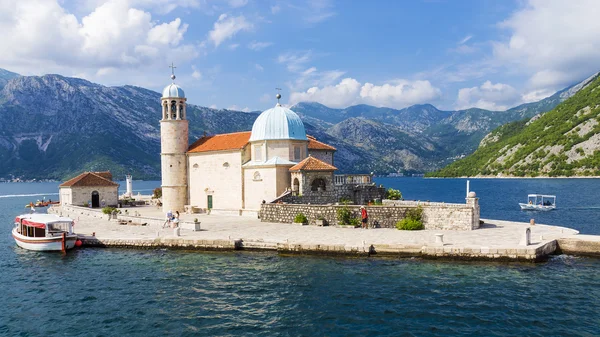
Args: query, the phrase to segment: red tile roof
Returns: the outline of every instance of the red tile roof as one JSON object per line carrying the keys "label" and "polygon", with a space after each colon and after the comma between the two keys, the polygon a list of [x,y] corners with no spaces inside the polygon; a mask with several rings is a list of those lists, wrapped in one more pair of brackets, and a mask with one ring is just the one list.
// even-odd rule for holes
{"label": "red tile roof", "polygon": [[251,134],[250,130],[245,132],[241,132],[224,134],[219,134],[211,136],[205,136],[200,138],[188,147],[188,153],[195,153],[213,151],[217,151],[241,149],[248,143]]}
{"label": "red tile roof", "polygon": [[[85,187],[108,186],[118,186],[120,185],[112,181],[112,174],[107,171],[103,172],[85,172],[59,185],[59,187]],[[106,177],[111,177],[111,179],[107,179]]]}
{"label": "red tile roof", "polygon": [[334,147],[319,141],[313,136],[307,135],[308,141],[309,139],[308,148],[310,150],[323,150],[336,151],[336,148]]}
{"label": "red tile roof", "polygon": [[332,171],[337,170],[337,168],[325,162],[311,156],[310,156],[305,159],[289,169],[289,171]]}

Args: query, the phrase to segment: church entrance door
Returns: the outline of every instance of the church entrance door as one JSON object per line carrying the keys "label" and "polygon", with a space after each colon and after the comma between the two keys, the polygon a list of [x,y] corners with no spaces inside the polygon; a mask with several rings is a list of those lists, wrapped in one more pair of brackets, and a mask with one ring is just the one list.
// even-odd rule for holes
{"label": "church entrance door", "polygon": [[93,191],[91,196],[92,206],[94,208],[99,207],[100,205],[99,197],[99,193],[97,191]]}
{"label": "church entrance door", "polygon": [[213,207],[213,197],[212,195],[208,195],[207,198],[207,207],[208,209],[212,209]]}

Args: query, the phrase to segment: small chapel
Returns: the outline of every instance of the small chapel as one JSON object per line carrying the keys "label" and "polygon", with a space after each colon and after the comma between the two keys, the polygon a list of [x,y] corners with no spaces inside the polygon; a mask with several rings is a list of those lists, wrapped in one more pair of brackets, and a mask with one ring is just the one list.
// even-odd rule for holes
{"label": "small chapel", "polygon": [[251,131],[203,136],[189,145],[186,99],[183,89],[174,83],[175,75],[171,74],[172,83],[163,89],[162,96],[162,117],[160,121],[161,146],[162,202],[164,211],[187,211],[199,209],[242,215],[256,215],[262,204],[274,202],[307,203],[332,203],[344,198],[358,202],[383,195],[384,191],[372,184],[372,175],[335,175],[334,156],[335,148],[307,134],[303,122],[297,114],[279,103],[280,93],[276,96],[278,103],[272,108],[261,113],[254,123]]}

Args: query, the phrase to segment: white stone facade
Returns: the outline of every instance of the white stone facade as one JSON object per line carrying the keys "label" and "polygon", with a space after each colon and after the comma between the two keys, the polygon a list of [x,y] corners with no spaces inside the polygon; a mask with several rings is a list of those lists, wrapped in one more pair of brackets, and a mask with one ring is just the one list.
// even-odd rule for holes
{"label": "white stone facade", "polygon": [[233,151],[220,151],[189,154],[189,197],[190,205],[202,208],[209,208],[208,201],[211,195],[213,209],[242,209],[244,206],[242,198],[243,188],[243,184],[242,165],[245,151],[235,150]]}
{"label": "white stone facade", "polygon": [[100,207],[105,206],[116,206],[118,203],[118,186],[93,186],[89,187],[59,187],[59,193],[60,203],[64,205],[87,206],[92,200],[94,191],[98,193],[98,199],[100,202]]}

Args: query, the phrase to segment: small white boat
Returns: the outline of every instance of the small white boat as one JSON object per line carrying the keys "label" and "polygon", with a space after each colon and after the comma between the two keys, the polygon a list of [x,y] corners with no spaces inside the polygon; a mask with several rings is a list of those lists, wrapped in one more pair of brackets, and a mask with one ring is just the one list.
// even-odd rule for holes
{"label": "small white boat", "polygon": [[15,227],[12,231],[13,238],[15,239],[17,245],[25,249],[40,251],[65,251],[74,247],[77,240],[77,236],[73,231],[73,219],[52,214],[27,214],[25,215],[20,215],[15,218]]}
{"label": "small white boat", "polygon": [[552,210],[556,208],[556,197],[557,196],[553,195],[528,194],[528,203],[519,203],[521,210],[531,210],[548,211]]}

